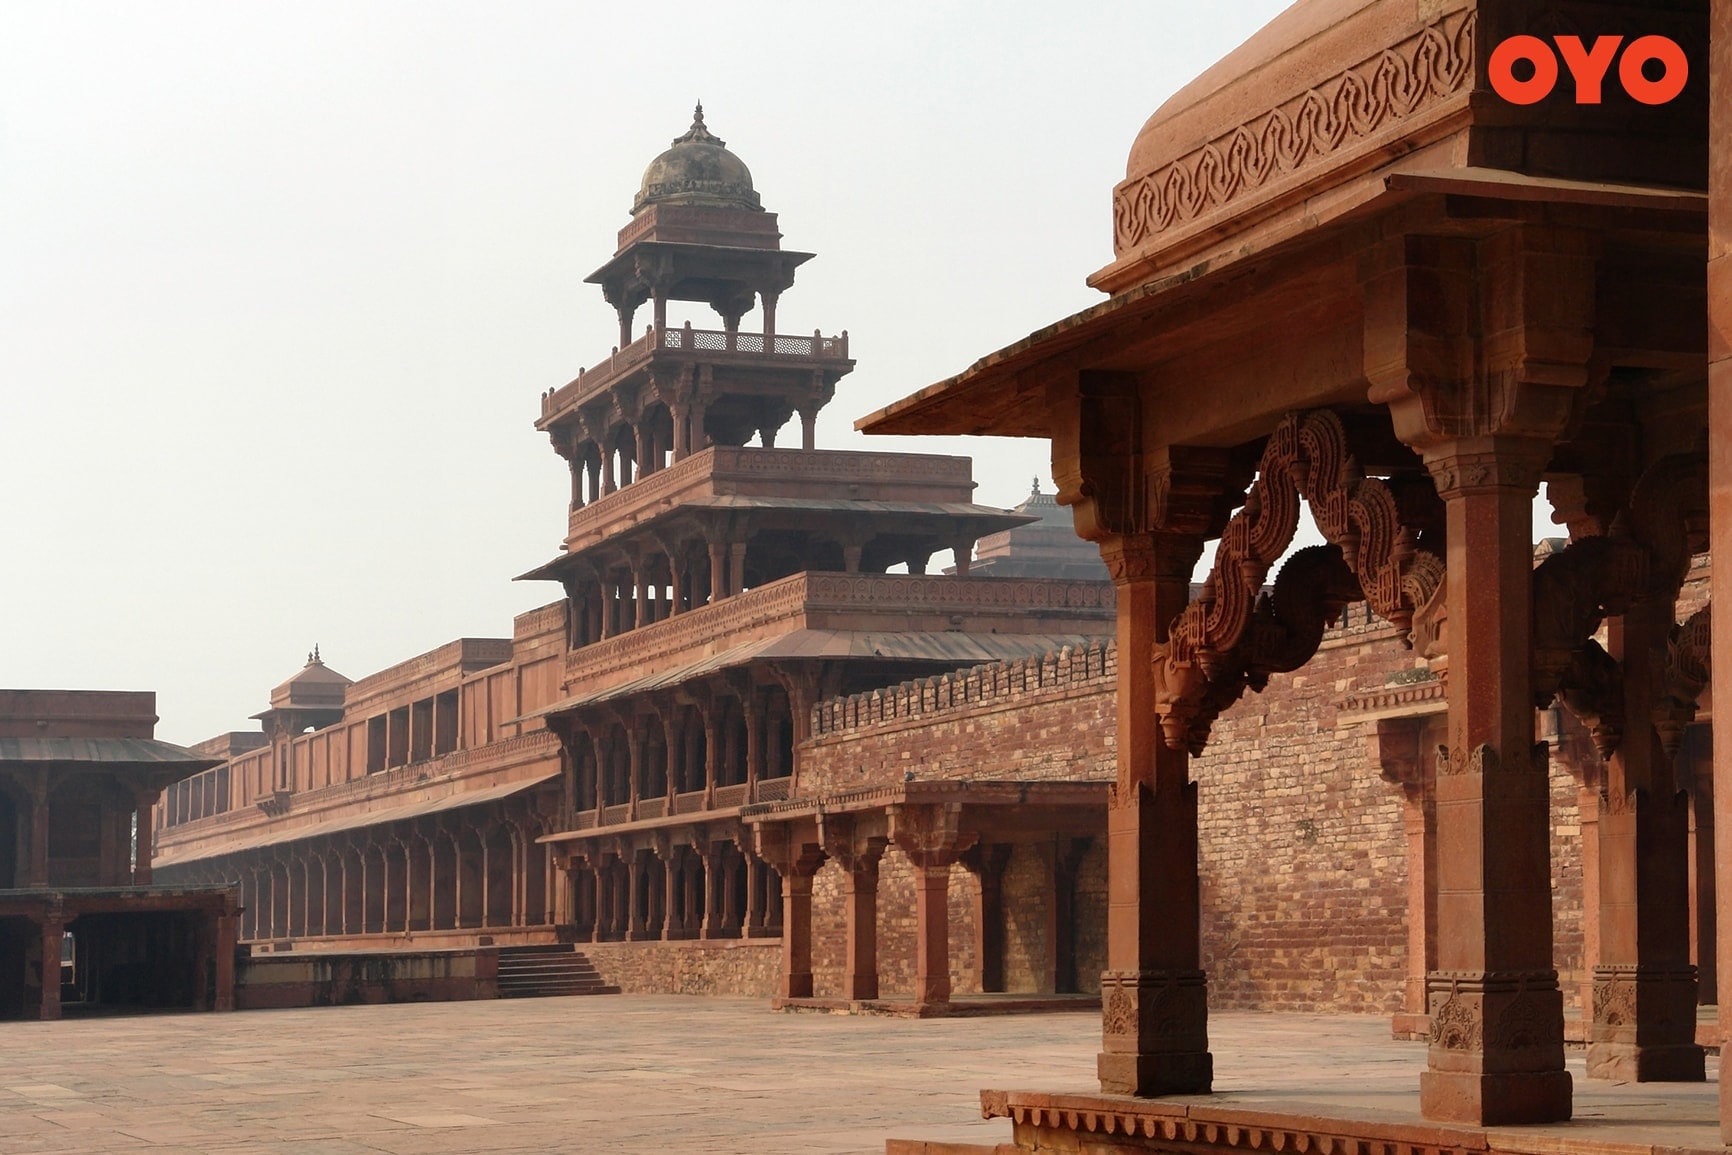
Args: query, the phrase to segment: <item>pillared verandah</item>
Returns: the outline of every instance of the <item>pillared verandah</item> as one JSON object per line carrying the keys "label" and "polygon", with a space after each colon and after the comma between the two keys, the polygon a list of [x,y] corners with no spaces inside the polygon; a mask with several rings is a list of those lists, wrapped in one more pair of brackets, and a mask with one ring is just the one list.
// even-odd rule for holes
{"label": "pillared verandah", "polygon": [[[1708,457],[1732,444],[1732,418],[1717,400],[1709,439],[1709,312],[1728,325],[1727,188],[1715,187],[1713,291],[1704,297],[1704,243],[1709,233],[1709,4],[1540,4],[1514,0],[1301,0],[1162,106],[1140,131],[1112,200],[1115,260],[1090,279],[1111,297],[859,422],[870,433],[961,433],[1051,437],[1055,476],[1080,534],[1098,543],[1118,585],[1119,773],[1109,812],[1111,906],[1099,1078],[1107,1095],[1156,1096],[1209,1091],[1213,1073],[1198,937],[1197,792],[1188,767],[1224,706],[1310,659],[1330,615],[1362,597],[1447,678],[1448,738],[1436,760],[1437,962],[1427,978],[1430,1044],[1418,1105],[1428,1119],[1484,1125],[1569,1119],[1562,1004],[1552,952],[1545,743],[1535,743],[1535,708],[1559,700],[1593,730],[1606,767],[1598,838],[1601,938],[1588,1059],[1590,1077],[1701,1081],[1704,1057],[1693,1036],[1696,979],[1688,949],[1685,809],[1673,779],[1671,738],[1702,687],[1709,617],[1676,630],[1673,606],[1691,554],[1732,533],[1732,496],[1718,471],[1710,519]],[[1567,88],[1530,107],[1502,101],[1486,81],[1490,50],[1511,35],[1663,35],[1685,48],[1694,72],[1676,100],[1650,107],[1608,87],[1602,104],[1575,104]],[[1541,484],[1571,545],[1534,568],[1529,517]],[[990,1105],[1015,1117],[1025,1147],[1068,1126],[1011,1095]],[[1327,544],[1284,556],[1306,509]],[[1207,541],[1222,540],[1199,598],[1187,584]],[[1725,63],[1732,16],[1716,3],[1714,57]],[[1717,778],[1732,773],[1732,743],[1719,744]]]}

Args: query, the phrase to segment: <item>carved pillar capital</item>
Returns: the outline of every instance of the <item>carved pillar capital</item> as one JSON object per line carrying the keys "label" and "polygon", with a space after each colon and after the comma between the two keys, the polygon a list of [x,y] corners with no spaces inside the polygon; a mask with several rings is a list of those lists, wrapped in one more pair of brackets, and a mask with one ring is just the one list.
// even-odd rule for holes
{"label": "carved pillar capital", "polygon": [[1421,746],[1421,737],[1426,719],[1422,716],[1377,719],[1369,736],[1372,755],[1378,766],[1382,780],[1401,789],[1411,800],[1423,796],[1425,785],[1425,761]]}
{"label": "carved pillar capital", "polygon": [[1440,441],[1423,447],[1423,456],[1439,495],[1446,500],[1471,493],[1482,493],[1502,489],[1517,490],[1531,496],[1537,492],[1541,475],[1553,449],[1552,441],[1524,437],[1488,436]]}
{"label": "carved pillar capital", "polygon": [[979,832],[962,829],[960,803],[910,804],[893,805],[887,809],[889,837],[916,866],[923,869],[947,869],[979,841]]}

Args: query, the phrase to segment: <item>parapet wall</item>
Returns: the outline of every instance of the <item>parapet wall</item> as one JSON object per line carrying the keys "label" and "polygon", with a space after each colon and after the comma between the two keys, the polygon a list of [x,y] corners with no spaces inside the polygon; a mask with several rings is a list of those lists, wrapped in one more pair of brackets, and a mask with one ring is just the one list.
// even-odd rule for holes
{"label": "parapet wall", "polygon": [[1040,657],[990,664],[820,703],[814,708],[810,740],[802,746],[796,791],[807,796],[860,786],[901,781],[910,771],[919,779],[983,777],[1032,780],[1111,779],[1115,772],[1116,649],[1110,641],[1062,649]]}

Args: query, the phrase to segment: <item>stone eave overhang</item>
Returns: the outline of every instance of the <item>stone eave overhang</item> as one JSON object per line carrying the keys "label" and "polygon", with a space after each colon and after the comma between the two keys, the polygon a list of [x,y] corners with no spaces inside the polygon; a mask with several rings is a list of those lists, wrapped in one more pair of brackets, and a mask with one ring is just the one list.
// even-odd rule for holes
{"label": "stone eave overhang", "polygon": [[815,797],[804,797],[747,805],[740,809],[740,819],[751,824],[797,820],[825,815],[880,810],[894,805],[955,804],[978,806],[1105,807],[1113,782],[1104,780],[1034,781],[961,779],[957,780],[916,780],[860,787]]}
{"label": "stone eave overhang", "polygon": [[1135,344],[1145,350],[1191,317],[1187,310],[1232,280],[1257,277],[1263,267],[1326,242],[1360,221],[1427,198],[1483,218],[1502,207],[1516,220],[1527,213],[1562,205],[1600,211],[1614,218],[1639,213],[1707,218],[1707,194],[1691,190],[1529,176],[1505,170],[1469,167],[1391,171],[1358,186],[1360,196],[1338,198],[1286,234],[1269,233],[1193,266],[1127,290],[1043,328],[978,360],[962,373],[929,386],[855,421],[855,428],[867,434],[934,435],[948,434],[1049,437],[1048,384],[1093,369],[1121,371],[1138,367],[1123,363],[1122,351]]}
{"label": "stone eave overhang", "polygon": [[512,580],[564,580],[588,566],[596,571],[627,563],[634,550],[646,541],[684,540],[701,535],[702,527],[725,521],[748,533],[756,529],[798,529],[819,535],[851,528],[871,527],[871,540],[974,540],[1036,520],[1032,517],[972,503],[879,501],[866,499],[761,497],[744,494],[721,494],[692,498],[676,506],[646,508],[627,525],[587,531],[581,538],[569,539],[558,556]]}
{"label": "stone eave overhang", "polygon": [[[692,241],[641,239],[634,241],[585,278],[586,283],[606,285],[611,282],[635,287],[647,285],[639,274],[640,266],[658,259],[695,262],[699,267],[737,267],[742,271],[760,269],[768,265],[776,265],[790,285],[793,279],[793,270],[813,258],[816,254],[767,246],[722,245]],[[702,275],[689,272],[687,278]],[[669,299],[683,299],[672,294]]]}
{"label": "stone eave overhang", "polygon": [[292,831],[283,841],[329,833],[350,808],[359,806],[380,815],[397,807],[474,793],[477,797],[452,806],[490,799],[478,796],[515,783],[521,789],[546,780],[548,775],[536,765],[559,758],[558,737],[544,729],[534,729],[514,737],[290,795],[286,814],[270,816],[256,805],[242,806],[158,830],[153,864],[162,866],[215,857],[254,845],[258,835],[267,829]]}
{"label": "stone eave overhang", "polygon": [[547,844],[566,844],[601,841],[623,836],[681,827],[703,828],[736,826],[745,807],[733,806],[702,810],[558,832],[536,838],[536,842]]}

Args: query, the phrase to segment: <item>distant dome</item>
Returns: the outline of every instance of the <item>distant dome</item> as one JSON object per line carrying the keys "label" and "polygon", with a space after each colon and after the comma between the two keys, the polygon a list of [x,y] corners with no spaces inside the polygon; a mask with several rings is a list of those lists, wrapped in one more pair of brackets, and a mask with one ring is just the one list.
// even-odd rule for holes
{"label": "distant dome", "polygon": [[725,147],[725,142],[709,133],[705,125],[701,104],[696,107],[692,128],[672,142],[672,147],[657,157],[646,170],[632,209],[634,216],[650,204],[671,204],[762,211],[760,199],[753,187],[751,175],[745,164]]}

